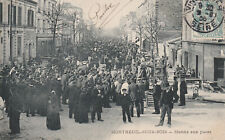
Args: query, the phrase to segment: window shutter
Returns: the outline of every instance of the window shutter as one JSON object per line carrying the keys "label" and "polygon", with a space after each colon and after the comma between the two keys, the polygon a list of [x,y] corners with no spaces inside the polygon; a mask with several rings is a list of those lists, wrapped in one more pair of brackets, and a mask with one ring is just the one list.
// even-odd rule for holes
{"label": "window shutter", "polygon": [[28,21],[27,25],[30,26],[30,10],[28,10],[28,18],[27,23]]}
{"label": "window shutter", "polygon": [[17,48],[17,55],[20,56],[21,56],[21,51],[22,41],[21,37],[18,37],[18,38],[17,42],[18,40]]}
{"label": "window shutter", "polygon": [[34,26],[34,11],[31,11],[31,26]]}
{"label": "window shutter", "polygon": [[9,3],[8,8],[8,23],[10,26],[11,18],[11,9],[10,11],[11,8]]}
{"label": "window shutter", "polygon": [[21,26],[22,24],[22,8],[20,7],[18,7],[18,25]]}
{"label": "window shutter", "polygon": [[13,25],[16,25],[16,6],[13,6]]}

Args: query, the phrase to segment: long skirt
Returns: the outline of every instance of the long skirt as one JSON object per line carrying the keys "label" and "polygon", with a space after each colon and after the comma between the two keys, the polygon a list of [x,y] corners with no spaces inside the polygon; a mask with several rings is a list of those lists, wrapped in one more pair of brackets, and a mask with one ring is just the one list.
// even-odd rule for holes
{"label": "long skirt", "polygon": [[9,117],[9,126],[12,134],[20,133],[20,122],[19,121],[20,117],[20,113],[15,112],[12,116]]}
{"label": "long skirt", "polygon": [[85,105],[82,106],[81,104],[79,107],[79,123],[88,123],[88,107]]}
{"label": "long skirt", "polygon": [[48,113],[47,115],[47,119],[46,124],[48,129],[53,130],[59,130],[61,127],[60,121],[60,117],[59,113]]}

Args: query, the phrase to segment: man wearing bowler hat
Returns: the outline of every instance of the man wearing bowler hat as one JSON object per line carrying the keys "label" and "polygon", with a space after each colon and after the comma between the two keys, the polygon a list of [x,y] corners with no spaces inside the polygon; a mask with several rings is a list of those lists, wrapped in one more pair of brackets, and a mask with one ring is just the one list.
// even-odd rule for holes
{"label": "man wearing bowler hat", "polygon": [[171,127],[171,116],[173,105],[173,96],[172,85],[171,87],[167,81],[165,84],[165,85],[162,90],[162,93],[160,101],[161,112],[160,121],[158,125],[155,126],[162,126],[164,122],[164,119],[167,112],[168,120],[168,127]]}

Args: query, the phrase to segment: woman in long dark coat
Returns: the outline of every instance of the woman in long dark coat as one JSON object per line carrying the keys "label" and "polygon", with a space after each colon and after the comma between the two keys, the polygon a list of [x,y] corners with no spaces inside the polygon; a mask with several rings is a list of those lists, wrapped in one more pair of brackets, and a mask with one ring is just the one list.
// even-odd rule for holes
{"label": "woman in long dark coat", "polygon": [[10,96],[9,99],[9,112],[8,110],[9,114],[8,113],[9,117],[9,125],[11,132],[10,134],[13,134],[20,133],[20,122],[19,124],[20,116],[20,110],[18,106],[18,97],[17,99],[16,95],[12,95],[14,96]]}
{"label": "woman in long dark coat", "polygon": [[11,84],[10,88],[9,105],[8,110],[9,122],[9,126],[11,131],[10,134],[15,134],[20,133],[20,120],[19,122],[20,118],[21,108],[21,104],[20,100],[21,101],[17,91],[18,87],[14,82],[13,84]]}
{"label": "woman in long dark coat", "polygon": [[42,116],[46,116],[47,114],[48,99],[48,95],[49,91],[46,85],[40,85],[39,88],[40,93],[38,99],[38,113]]}
{"label": "woman in long dark coat", "polygon": [[86,88],[84,86],[83,88],[80,95],[79,102],[79,123],[88,123],[88,109],[89,111],[88,104],[88,97],[87,92],[88,92]]}
{"label": "woman in long dark coat", "polygon": [[48,102],[47,115],[47,119],[46,124],[48,129],[53,130],[57,130],[61,128],[60,120],[60,116],[59,113],[60,109],[57,95],[56,95],[55,91],[51,91],[51,95],[50,93]]}

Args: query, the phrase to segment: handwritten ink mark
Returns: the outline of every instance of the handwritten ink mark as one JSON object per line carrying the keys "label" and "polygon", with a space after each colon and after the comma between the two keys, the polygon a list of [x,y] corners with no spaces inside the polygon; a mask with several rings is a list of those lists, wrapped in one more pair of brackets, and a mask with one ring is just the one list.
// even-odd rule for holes
{"label": "handwritten ink mark", "polygon": [[[108,19],[110,15],[114,13],[117,8],[119,7],[120,3],[112,4],[114,3],[106,4],[102,7],[104,8],[101,7],[100,3],[96,3],[96,4],[92,6],[89,10],[88,15],[90,20],[91,18],[92,22],[93,20],[95,25],[99,22],[104,19],[105,16],[105,20],[103,21],[102,21],[101,25],[105,23],[104,22]],[[95,14],[91,16],[91,13],[93,13]],[[97,9],[94,9],[95,8]]]}

